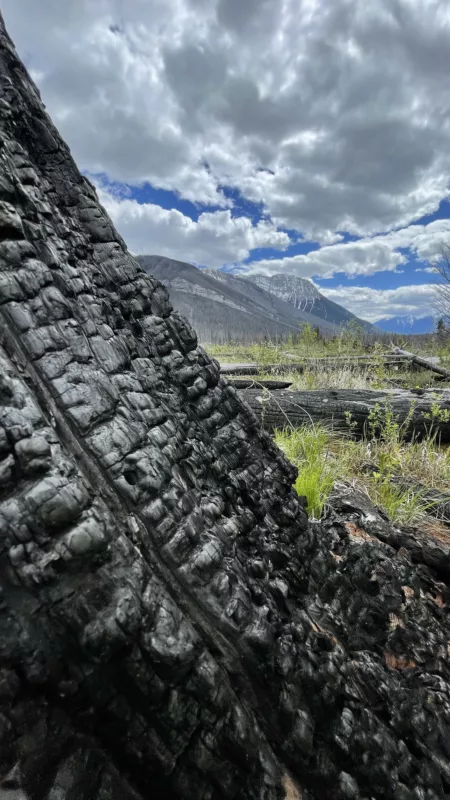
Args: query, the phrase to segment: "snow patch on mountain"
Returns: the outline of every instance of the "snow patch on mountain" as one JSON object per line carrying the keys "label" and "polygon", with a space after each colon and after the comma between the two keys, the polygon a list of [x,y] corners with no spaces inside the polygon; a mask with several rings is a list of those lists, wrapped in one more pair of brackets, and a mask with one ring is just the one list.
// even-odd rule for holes
{"label": "snow patch on mountain", "polygon": [[420,317],[412,315],[402,315],[400,316],[385,318],[378,321],[374,324],[379,328],[388,332],[403,334],[417,334],[432,333],[436,327],[435,319],[430,315]]}
{"label": "snow patch on mountain", "polygon": [[292,275],[274,275],[270,277],[256,274],[244,277],[263,289],[277,295],[276,296],[292,305],[301,311],[311,311],[314,305],[321,297],[320,293],[314,285],[309,280]]}

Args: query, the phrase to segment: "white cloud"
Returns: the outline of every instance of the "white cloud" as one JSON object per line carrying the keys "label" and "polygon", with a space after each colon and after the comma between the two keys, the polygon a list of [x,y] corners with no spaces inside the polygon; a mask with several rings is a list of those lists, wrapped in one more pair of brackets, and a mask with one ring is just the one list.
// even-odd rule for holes
{"label": "white cloud", "polygon": [[288,256],[284,258],[267,259],[253,262],[244,268],[245,272],[255,273],[274,274],[280,272],[295,274],[301,277],[311,277],[315,276],[330,277],[337,272],[345,272],[350,275],[365,274],[370,274],[381,269],[390,270],[395,270],[399,264],[405,263],[406,259],[404,255],[393,250],[387,243],[370,240],[327,246],[304,255]]}
{"label": "white cloud", "polygon": [[[448,88],[450,15],[447,0],[170,0],[20,0],[2,0],[6,22],[23,58],[35,75],[48,108],[82,168],[107,174],[110,179],[138,184],[144,180],[196,202],[228,207],[221,187],[229,185],[263,206],[277,223],[328,245],[344,231],[363,237],[407,226],[422,215],[432,213],[448,194],[450,113]],[[354,258],[368,264],[385,257],[383,246],[370,257],[364,248]],[[396,257],[387,256],[388,268],[393,268]]]}
{"label": "white cloud", "polygon": [[342,286],[335,288],[329,288],[320,287],[320,291],[331,300],[344,306],[360,317],[370,322],[374,322],[383,318],[398,316],[411,315],[421,317],[435,313],[436,301],[435,285],[431,284],[411,285],[389,290],[379,290],[371,288],[350,286]]}
{"label": "white cloud", "polygon": [[132,251],[136,253],[153,253],[212,267],[217,267],[247,258],[252,249],[264,247],[283,249],[289,244],[288,234],[276,230],[270,222],[262,221],[254,226],[248,217],[232,217],[230,210],[222,210],[211,213],[202,213],[196,222],[174,209],[168,210],[149,203],[140,204],[135,200],[120,197],[107,191],[97,184],[99,198]]}
{"label": "white cloud", "polygon": [[[401,250],[409,250],[422,261],[432,260],[439,257],[442,244],[450,241],[450,219],[440,219],[426,225],[414,225],[382,235],[362,238],[354,242],[342,243],[326,246],[307,254],[255,261],[242,268],[245,272],[272,274],[279,272],[293,273],[303,277],[311,277],[316,276],[329,277],[338,272],[344,272],[351,276],[372,274],[383,270],[398,271],[399,265],[406,264],[409,259]],[[433,267],[423,267],[423,272],[434,273]]]}

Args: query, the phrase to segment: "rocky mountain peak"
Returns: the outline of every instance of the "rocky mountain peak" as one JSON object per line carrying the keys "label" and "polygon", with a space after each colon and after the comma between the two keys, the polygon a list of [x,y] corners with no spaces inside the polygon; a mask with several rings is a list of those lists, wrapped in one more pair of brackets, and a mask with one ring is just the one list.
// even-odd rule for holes
{"label": "rocky mountain peak", "polygon": [[271,276],[267,276],[258,274],[252,274],[245,277],[253,283],[270,292],[276,295],[299,310],[306,311],[310,311],[314,307],[314,303],[321,297],[320,293],[311,281],[291,274],[276,274]]}

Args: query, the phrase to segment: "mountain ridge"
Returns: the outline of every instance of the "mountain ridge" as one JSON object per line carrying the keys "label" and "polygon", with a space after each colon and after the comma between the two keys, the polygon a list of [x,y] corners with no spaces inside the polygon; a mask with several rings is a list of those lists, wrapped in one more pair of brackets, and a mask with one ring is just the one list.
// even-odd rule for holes
{"label": "mountain ridge", "polygon": [[258,285],[296,307],[300,311],[305,310],[322,320],[328,320],[340,325],[356,321],[364,330],[373,330],[373,326],[366,321],[361,319],[347,309],[325,297],[310,280],[291,274],[277,274],[270,276],[255,274],[245,276],[245,279]]}
{"label": "mountain ridge", "polygon": [[[155,255],[138,255],[137,260],[144,269],[162,282],[168,290],[174,307],[185,316],[197,331],[201,341],[219,343],[236,339],[244,343],[265,338],[286,338],[290,334],[297,334],[302,324],[309,324],[320,329],[323,334],[330,336],[338,333],[341,325],[354,319],[368,332],[375,331],[370,324],[358,319],[345,309],[329,301],[308,281],[304,281],[309,297],[304,303],[295,305],[284,295],[268,290],[250,277],[208,268],[198,268],[186,262]],[[318,313],[311,313],[310,308],[314,308]],[[301,283],[296,291],[298,296]]]}
{"label": "mountain ridge", "polygon": [[421,316],[409,315],[399,315],[382,319],[374,323],[377,327],[386,332],[404,334],[422,334],[433,333],[436,327],[434,318],[430,315]]}

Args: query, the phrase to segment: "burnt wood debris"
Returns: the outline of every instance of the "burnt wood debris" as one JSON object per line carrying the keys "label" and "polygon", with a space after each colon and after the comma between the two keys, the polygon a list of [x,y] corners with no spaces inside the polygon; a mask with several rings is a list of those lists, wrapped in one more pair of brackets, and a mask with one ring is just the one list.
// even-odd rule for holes
{"label": "burnt wood debris", "polygon": [[264,429],[270,432],[290,426],[296,427],[302,424],[320,421],[329,423],[330,429],[359,436],[364,435],[373,425],[375,433],[382,432],[386,412],[390,412],[403,430],[405,436],[417,437],[433,432],[443,444],[450,442],[450,390],[436,389],[407,390],[403,389],[381,390],[364,389],[358,390],[335,389],[329,390],[268,390],[262,385],[243,387],[242,395],[259,418]]}
{"label": "burnt wood debris", "polygon": [[[244,363],[240,364],[232,363],[221,364],[220,372],[224,375],[259,375],[262,371],[266,374],[281,375],[288,373],[302,373],[308,370],[339,369],[343,366],[354,366],[361,370],[365,369],[370,370],[377,366],[377,361],[374,356],[340,356],[336,357],[328,357],[306,358],[300,363],[282,363],[270,364]],[[411,365],[411,358],[403,356],[383,355],[379,357],[386,366],[396,368]]]}
{"label": "burnt wood debris", "polygon": [[445,379],[450,379],[450,371],[436,363],[434,359],[426,359],[394,346],[392,349],[393,354],[401,357],[405,357],[409,359],[411,363],[420,367],[433,371]]}
{"label": "burnt wood debris", "polygon": [[331,501],[324,521],[309,523],[301,500],[291,491],[295,470],[282,456],[249,407],[197,343],[195,333],[171,308],[164,287],[138,267],[98,202],[94,187],[81,176],[0,22],[0,543],[0,797],[36,800],[222,800],[356,800],[436,800],[450,796],[449,593],[449,542],[392,526],[366,499],[343,487]]}

